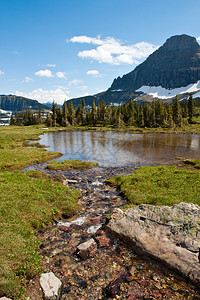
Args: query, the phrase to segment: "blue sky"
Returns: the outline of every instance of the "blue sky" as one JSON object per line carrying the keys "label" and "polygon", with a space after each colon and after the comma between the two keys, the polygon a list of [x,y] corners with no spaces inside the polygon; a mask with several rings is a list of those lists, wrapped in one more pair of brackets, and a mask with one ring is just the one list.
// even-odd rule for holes
{"label": "blue sky", "polygon": [[1,13],[0,24],[0,94],[14,94],[24,96],[44,102],[55,100],[58,103],[62,104],[64,100],[85,95],[94,94],[107,89],[115,78],[131,71],[159,46],[163,44],[170,36],[184,33],[196,37],[200,37],[200,0],[150,0],[127,0],[123,1],[115,0],[30,0],[0,0],[0,9]]}

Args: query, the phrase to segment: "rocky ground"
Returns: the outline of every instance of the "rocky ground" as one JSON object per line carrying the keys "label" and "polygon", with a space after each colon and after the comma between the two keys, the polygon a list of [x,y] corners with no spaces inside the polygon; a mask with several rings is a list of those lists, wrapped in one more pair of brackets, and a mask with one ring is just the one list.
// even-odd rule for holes
{"label": "rocky ground", "polygon": [[[126,247],[118,240],[114,238],[106,232],[104,225],[106,220],[106,216],[112,212],[114,208],[122,206],[126,204],[126,200],[119,195],[118,190],[105,184],[105,181],[108,177],[121,174],[127,174],[133,172],[133,166],[118,168],[94,168],[90,170],[82,171],[74,170],[62,172],[51,171],[51,175],[55,177],[62,174],[66,178],[65,185],[68,178],[71,182],[67,183],[71,187],[78,189],[83,193],[79,203],[82,209],[79,214],[70,220],[62,221],[57,220],[53,226],[38,234],[38,236],[42,241],[41,249],[42,261],[42,268],[44,272],[48,272],[52,271],[63,283],[62,294],[61,299],[75,299],[79,300],[84,299],[162,299],[200,299],[200,295],[195,288],[168,271],[165,267],[160,266],[145,257],[141,258],[136,255],[133,248]],[[42,292],[39,285],[39,279],[35,278],[30,284],[26,296],[33,300],[38,300],[43,299]],[[93,240],[86,255],[80,252],[84,247],[82,243],[86,242],[93,237]]]}

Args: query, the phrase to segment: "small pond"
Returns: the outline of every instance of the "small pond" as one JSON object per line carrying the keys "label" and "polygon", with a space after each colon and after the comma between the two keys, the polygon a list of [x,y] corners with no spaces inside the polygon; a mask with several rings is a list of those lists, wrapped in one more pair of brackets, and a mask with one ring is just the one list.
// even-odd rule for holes
{"label": "small pond", "polygon": [[112,131],[101,132],[97,131],[86,131],[78,130],[76,131],[66,131],[54,132],[50,134],[45,134],[39,137],[41,138],[40,143],[49,146],[48,150],[63,153],[63,157],[56,159],[60,161],[71,159],[80,159],[84,161],[94,161],[98,162],[100,166],[123,166],[133,164],[147,165],[152,164],[158,164],[162,163],[167,164],[172,164],[177,162],[177,157],[200,159],[200,135],[194,134],[161,134],[157,133],[143,134],[134,134],[126,132]]}

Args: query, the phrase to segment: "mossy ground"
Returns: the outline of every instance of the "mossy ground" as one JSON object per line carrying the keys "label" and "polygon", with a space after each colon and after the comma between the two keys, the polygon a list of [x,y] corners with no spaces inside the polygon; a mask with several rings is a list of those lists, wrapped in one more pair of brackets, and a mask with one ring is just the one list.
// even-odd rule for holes
{"label": "mossy ground", "polygon": [[60,156],[60,153],[52,152],[47,151],[37,143],[29,145],[29,140],[38,140],[38,136],[45,132],[59,129],[45,129],[40,126],[19,127],[13,126],[8,127],[0,127],[0,207],[0,297],[5,295],[13,299],[18,299],[23,292],[26,280],[30,278],[40,271],[40,265],[41,259],[38,253],[40,243],[36,237],[37,230],[51,223],[53,216],[63,214],[66,216],[72,216],[78,209],[77,203],[80,196],[80,191],[72,190],[65,186],[60,182],[52,180],[50,177],[42,173],[35,171],[24,172],[17,170],[28,165],[48,160]]}
{"label": "mossy ground", "polygon": [[47,169],[52,170],[60,170],[77,169],[87,169],[92,168],[99,165],[97,162],[84,161],[78,160],[66,160],[61,162],[53,160],[47,164]]}
{"label": "mossy ground", "polygon": [[38,143],[29,144],[29,140],[39,140],[38,136],[44,134],[42,133],[58,130],[58,128],[45,129],[40,126],[31,126],[27,127],[21,126],[2,126],[0,129],[0,170],[9,170],[20,169],[28,165],[41,162],[61,156],[61,153],[47,151]]}
{"label": "mossy ground", "polygon": [[183,162],[184,163],[188,165],[190,165],[197,169],[200,169],[200,160],[196,159],[184,159]]}
{"label": "mossy ground", "polygon": [[148,166],[142,167],[130,175],[113,177],[108,180],[109,183],[120,187],[121,192],[125,195],[131,204],[138,205],[144,203],[155,205],[170,205],[177,204],[181,202],[191,202],[200,205],[200,172],[197,170],[191,170],[186,168],[182,168],[174,166],[166,166]]}
{"label": "mossy ground", "polygon": [[182,133],[187,134],[185,133],[192,134],[200,134],[200,123],[196,124],[186,124],[181,127],[167,128],[169,127],[163,127],[149,128],[145,127],[141,128],[134,126],[130,126],[118,127],[110,125],[106,126],[101,125],[95,126],[82,126],[66,127],[66,130],[74,130],[81,129],[79,130],[99,131],[108,131],[110,130],[127,131],[131,133],[154,133],[152,132],[161,133]]}
{"label": "mossy ground", "polygon": [[69,216],[73,215],[77,210],[77,201],[80,196],[80,192],[70,189],[59,182],[54,181],[50,177],[39,172],[32,170],[26,173],[19,171],[8,171],[0,173],[0,188],[1,192],[0,197],[0,228],[0,263],[1,267],[0,272],[0,296],[6,295],[12,298],[17,298],[21,292],[21,281],[25,278],[30,278],[38,272],[40,264],[40,258],[37,251],[39,246],[39,242],[36,238],[36,230],[40,229],[50,223],[54,215],[58,215],[62,213]]}

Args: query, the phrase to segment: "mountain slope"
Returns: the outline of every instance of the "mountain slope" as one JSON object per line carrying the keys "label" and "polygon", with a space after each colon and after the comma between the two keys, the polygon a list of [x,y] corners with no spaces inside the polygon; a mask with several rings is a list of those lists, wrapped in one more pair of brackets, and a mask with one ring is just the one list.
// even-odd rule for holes
{"label": "mountain slope", "polygon": [[[186,87],[184,93],[184,89],[181,89],[181,94],[179,98],[182,98],[188,95],[189,91],[188,85],[197,83],[200,79],[200,46],[194,37],[183,34],[184,35],[177,35],[170,38],[157,50],[148,57],[144,62],[139,65],[131,72],[114,80],[110,88],[105,92],[91,96],[84,97],[86,104],[90,106],[94,98],[96,104],[104,99],[107,104],[108,101],[118,103],[129,101],[130,97],[142,101],[152,101],[155,99],[162,99],[172,101],[174,94],[179,91],[173,90],[179,88]],[[75,106],[82,102],[83,97],[72,99]],[[162,98],[160,93],[158,92],[162,91]],[[197,88],[194,92],[198,92]],[[155,86],[157,89],[155,92]]]}
{"label": "mountain slope", "polygon": [[143,63],[138,66],[131,72],[125,75],[121,78],[115,79],[111,86],[111,90],[117,90],[119,89],[131,91],[136,90],[145,85],[148,86],[160,86],[164,88],[171,89],[183,87],[200,80],[200,46],[194,37],[191,37],[187,35],[178,35],[170,38],[157,50],[148,57]]}
{"label": "mountain slope", "polygon": [[12,95],[0,95],[0,109],[2,109],[8,111],[16,112],[25,111],[26,109],[37,110],[50,110],[51,108],[46,105],[40,103],[36,100],[33,100],[18,96]]}

